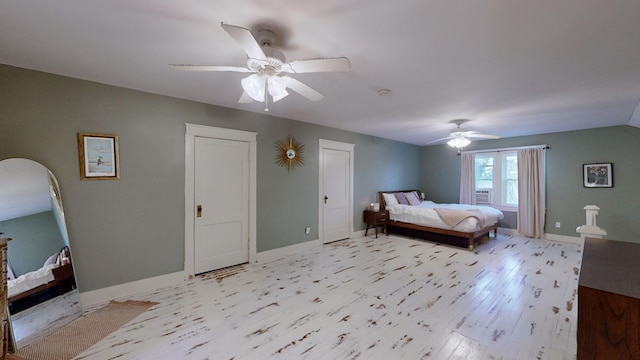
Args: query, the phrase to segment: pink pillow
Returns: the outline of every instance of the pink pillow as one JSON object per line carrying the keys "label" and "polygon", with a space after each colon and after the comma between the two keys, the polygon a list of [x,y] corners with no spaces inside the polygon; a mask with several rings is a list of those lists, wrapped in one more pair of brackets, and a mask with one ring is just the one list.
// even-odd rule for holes
{"label": "pink pillow", "polygon": [[421,202],[417,195],[415,191],[411,192],[404,193],[404,194],[410,206],[420,205]]}
{"label": "pink pillow", "polygon": [[397,199],[399,204],[408,205],[409,205],[409,203],[404,193],[398,192],[399,193],[395,193],[395,195]]}

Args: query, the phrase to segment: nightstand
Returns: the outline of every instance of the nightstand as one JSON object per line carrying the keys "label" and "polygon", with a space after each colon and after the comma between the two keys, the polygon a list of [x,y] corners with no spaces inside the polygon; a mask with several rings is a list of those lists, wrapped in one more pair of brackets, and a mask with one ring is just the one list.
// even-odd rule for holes
{"label": "nightstand", "polygon": [[369,210],[364,210],[363,217],[364,221],[367,225],[365,232],[365,236],[367,236],[367,233],[370,226],[374,226],[376,233],[376,239],[378,236],[378,228],[381,224],[384,228],[384,232],[388,235],[387,228],[387,222],[389,218],[389,214],[388,210],[375,211]]}

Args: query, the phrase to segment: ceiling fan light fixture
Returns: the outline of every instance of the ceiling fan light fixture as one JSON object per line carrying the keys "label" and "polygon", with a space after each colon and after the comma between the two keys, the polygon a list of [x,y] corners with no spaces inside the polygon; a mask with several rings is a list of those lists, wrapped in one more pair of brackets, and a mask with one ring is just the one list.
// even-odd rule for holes
{"label": "ceiling fan light fixture", "polygon": [[290,94],[285,90],[283,90],[283,92],[281,94],[277,95],[272,95],[273,101],[274,102],[276,102],[284,98]]}
{"label": "ceiling fan light fixture", "polygon": [[243,79],[242,78],[241,83],[242,87],[247,94],[255,101],[264,102],[265,100],[265,81],[264,77],[257,74],[253,74]]}
{"label": "ceiling fan light fixture", "polygon": [[311,101],[320,101],[324,95],[298,80],[280,73],[311,73],[351,71],[351,64],[348,58],[344,57],[319,58],[301,59],[287,62],[284,54],[272,47],[276,42],[276,35],[274,31],[262,28],[258,28],[255,35],[247,28],[222,22],[221,27],[244,51],[247,56],[247,67],[208,65],[174,64],[169,65],[175,70],[192,71],[223,71],[245,73],[254,73],[240,80],[244,91],[237,102],[245,104],[254,100],[265,104],[265,111],[269,111],[269,95],[274,103],[288,96],[287,88],[297,93]]}
{"label": "ceiling fan light fixture", "polygon": [[446,143],[448,144],[448,145],[454,148],[462,149],[471,143],[472,142],[465,137],[455,137]]}
{"label": "ceiling fan light fixture", "polygon": [[290,94],[286,91],[287,83],[287,79],[276,75],[269,77],[267,81],[267,88],[269,93],[272,97],[274,102],[279,101]]}

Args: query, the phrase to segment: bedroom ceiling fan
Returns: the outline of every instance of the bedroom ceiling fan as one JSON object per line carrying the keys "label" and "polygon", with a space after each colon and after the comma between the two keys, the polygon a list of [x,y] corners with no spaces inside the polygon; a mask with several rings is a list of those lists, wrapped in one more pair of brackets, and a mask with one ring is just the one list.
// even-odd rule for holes
{"label": "bedroom ceiling fan", "polygon": [[476,131],[470,131],[463,128],[461,126],[463,123],[469,121],[465,119],[455,119],[457,120],[450,121],[458,126],[446,137],[438,139],[427,143],[427,145],[444,140],[448,139],[450,140],[446,143],[450,146],[457,149],[459,151],[471,143],[470,138],[493,139],[498,139],[501,137],[496,135],[486,134]]}
{"label": "bedroom ceiling fan", "polygon": [[323,98],[323,94],[294,78],[283,73],[295,74],[300,73],[351,71],[350,61],[345,57],[304,59],[287,62],[284,55],[271,47],[275,42],[276,36],[273,31],[266,29],[259,29],[255,38],[249,29],[243,27],[221,23],[222,28],[238,43],[248,56],[247,67],[208,65],[174,64],[169,65],[175,70],[190,71],[227,71],[253,74],[241,79],[241,85],[244,91],[239,100],[240,103],[248,103],[253,100],[265,103],[265,111],[269,111],[268,104],[268,95],[272,96],[272,101],[276,102],[289,95],[287,89],[292,90],[312,101],[317,101]]}

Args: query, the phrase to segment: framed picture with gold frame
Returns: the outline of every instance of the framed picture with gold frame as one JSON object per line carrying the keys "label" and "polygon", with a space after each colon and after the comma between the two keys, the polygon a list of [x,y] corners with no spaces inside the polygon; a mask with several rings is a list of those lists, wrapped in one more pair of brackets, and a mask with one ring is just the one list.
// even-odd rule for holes
{"label": "framed picture with gold frame", "polygon": [[81,180],[112,180],[120,178],[119,159],[119,142],[118,136],[113,134],[86,133],[78,132],[78,141],[80,172],[80,176]]}

